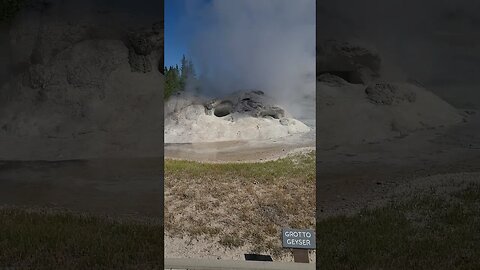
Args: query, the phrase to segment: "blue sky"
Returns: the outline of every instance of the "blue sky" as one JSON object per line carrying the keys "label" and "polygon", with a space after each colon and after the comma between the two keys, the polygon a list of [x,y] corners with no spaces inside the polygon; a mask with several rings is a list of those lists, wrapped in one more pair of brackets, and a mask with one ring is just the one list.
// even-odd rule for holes
{"label": "blue sky", "polygon": [[186,54],[186,34],[183,30],[181,25],[181,21],[184,20],[184,15],[186,11],[185,2],[186,0],[165,0],[165,27],[164,31],[165,35],[165,66],[171,66],[179,63],[181,58],[183,54]]}
{"label": "blue sky", "polygon": [[177,64],[179,64],[183,54],[188,55],[188,50],[187,46],[188,42],[188,37],[192,35],[194,28],[199,27],[199,22],[192,19],[193,16],[186,16],[187,12],[195,12],[191,9],[196,6],[199,7],[209,3],[211,0],[165,0],[165,31],[164,29],[165,37],[165,66],[171,66]]}

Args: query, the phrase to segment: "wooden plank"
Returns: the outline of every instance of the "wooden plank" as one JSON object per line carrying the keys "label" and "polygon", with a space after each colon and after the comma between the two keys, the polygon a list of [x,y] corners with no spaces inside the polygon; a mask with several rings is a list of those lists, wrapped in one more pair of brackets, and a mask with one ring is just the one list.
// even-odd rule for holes
{"label": "wooden plank", "polygon": [[294,262],[297,263],[309,263],[309,255],[308,250],[304,249],[292,249],[292,251],[294,258]]}

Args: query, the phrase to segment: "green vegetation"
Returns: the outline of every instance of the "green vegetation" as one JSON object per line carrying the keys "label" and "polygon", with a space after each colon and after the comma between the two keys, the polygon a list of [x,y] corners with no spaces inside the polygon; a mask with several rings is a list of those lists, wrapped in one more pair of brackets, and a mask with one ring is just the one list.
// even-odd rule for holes
{"label": "green vegetation", "polygon": [[304,155],[297,155],[272,161],[261,162],[257,163],[203,163],[181,160],[165,160],[165,173],[172,177],[184,177],[201,178],[207,175],[211,176],[234,177],[240,177],[248,179],[255,179],[264,183],[272,183],[284,178],[286,179],[293,178],[301,178],[306,182],[314,182],[316,169],[315,166],[315,152],[311,152]]}
{"label": "green vegetation", "polygon": [[0,268],[27,269],[163,269],[163,226],[158,222],[154,222],[127,220],[113,220],[105,218],[64,212],[52,212],[14,208],[1,208],[0,213]]}
{"label": "green vegetation", "polygon": [[196,78],[195,68],[192,61],[187,59],[184,54],[181,61],[181,66],[179,69],[178,65],[167,67],[165,69],[165,91],[164,98],[166,99],[176,92],[185,90],[187,80],[192,80]]}
{"label": "green vegetation", "polygon": [[313,228],[315,223],[315,151],[304,154],[292,155],[279,160],[255,163],[203,163],[179,160],[165,160],[165,230],[171,236],[196,238],[215,239],[220,246],[227,248],[240,248],[246,244],[253,245],[252,249],[245,252],[266,252],[275,256],[281,256],[290,251],[282,249],[279,237],[282,228],[288,226],[298,228]]}
{"label": "green vegetation", "polygon": [[11,20],[25,4],[25,0],[0,0],[0,23],[3,22]]}
{"label": "green vegetation", "polygon": [[455,192],[447,196],[434,193],[424,196],[417,196],[404,202],[393,202],[381,208],[365,210],[351,217],[342,216],[329,218],[317,223],[317,239],[318,243],[317,256],[319,269],[480,269],[480,184],[471,184],[464,190]]}

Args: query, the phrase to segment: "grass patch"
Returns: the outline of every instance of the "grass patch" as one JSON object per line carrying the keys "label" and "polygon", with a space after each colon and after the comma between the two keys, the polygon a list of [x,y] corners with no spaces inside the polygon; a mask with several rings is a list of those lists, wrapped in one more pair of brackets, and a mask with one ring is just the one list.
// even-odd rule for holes
{"label": "grass patch", "polygon": [[313,151],[303,155],[296,155],[273,161],[254,163],[202,163],[190,161],[178,160],[165,160],[165,173],[173,177],[184,177],[186,176],[198,178],[199,177],[203,178],[207,175],[217,176],[218,175],[229,177],[234,176],[249,179],[255,179],[264,183],[271,183],[275,182],[281,178],[297,178],[301,176],[304,181],[315,181],[315,152]]}
{"label": "grass patch", "polygon": [[234,248],[251,245],[249,252],[267,252],[275,256],[280,256],[284,251],[281,246],[281,229],[285,227],[306,228],[313,228],[315,223],[315,151],[306,154],[294,155],[278,160],[258,163],[227,163],[215,164],[176,160],[165,160],[165,230],[169,235],[181,237],[186,235],[192,238],[216,239],[218,244],[226,248]]}
{"label": "grass patch", "polygon": [[437,196],[435,193],[416,197],[403,202],[393,202],[381,208],[376,209],[364,210],[357,214],[349,217],[343,216],[328,218],[317,223],[317,264],[320,269],[480,269],[480,184],[471,184],[464,190],[454,193],[449,196]]}
{"label": "grass patch", "polygon": [[1,208],[0,213],[0,268],[25,269],[145,269],[163,269],[163,227],[159,224],[150,224],[142,222],[126,221],[117,221],[99,217],[63,212],[32,211],[24,209],[12,208]]}

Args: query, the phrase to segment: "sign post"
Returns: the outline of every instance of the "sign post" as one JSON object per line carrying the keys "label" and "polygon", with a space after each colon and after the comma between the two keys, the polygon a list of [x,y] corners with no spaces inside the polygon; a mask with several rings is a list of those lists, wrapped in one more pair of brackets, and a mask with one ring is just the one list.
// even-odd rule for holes
{"label": "sign post", "polygon": [[309,259],[308,252],[309,249],[316,249],[316,244],[315,231],[310,229],[295,229],[284,228],[282,231],[282,248],[292,248],[293,255],[294,257],[294,261],[300,263],[309,263]]}

